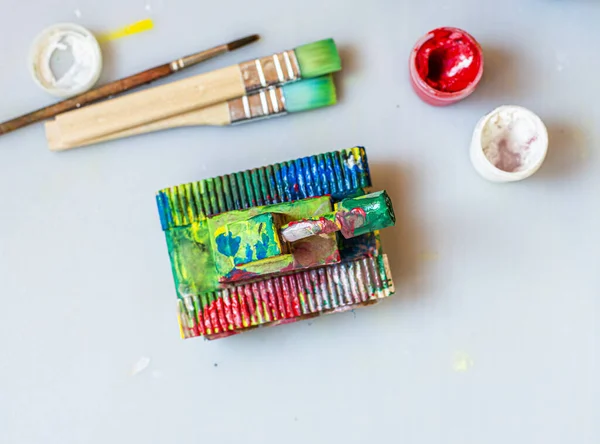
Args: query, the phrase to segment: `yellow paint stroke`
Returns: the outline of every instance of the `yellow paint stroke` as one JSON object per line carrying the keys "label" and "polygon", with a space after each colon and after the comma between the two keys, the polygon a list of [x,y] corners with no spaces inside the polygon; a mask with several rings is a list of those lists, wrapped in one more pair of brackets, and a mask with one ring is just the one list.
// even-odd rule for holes
{"label": "yellow paint stroke", "polygon": [[148,18],[131,24],[124,27],[120,29],[110,32],[99,35],[97,39],[101,42],[106,42],[118,39],[150,30],[154,28],[154,24],[152,20]]}
{"label": "yellow paint stroke", "polygon": [[469,371],[473,367],[474,363],[473,359],[465,352],[457,352],[454,357],[454,361],[453,368],[455,372],[463,373]]}

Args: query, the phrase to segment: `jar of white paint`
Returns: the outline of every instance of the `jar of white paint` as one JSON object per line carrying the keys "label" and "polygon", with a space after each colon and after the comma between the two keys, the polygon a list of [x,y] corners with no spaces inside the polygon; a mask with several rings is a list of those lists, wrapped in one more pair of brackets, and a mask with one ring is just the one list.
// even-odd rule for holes
{"label": "jar of white paint", "polygon": [[508,182],[522,180],[534,174],[541,166],[546,156],[548,148],[548,132],[542,120],[533,112],[520,106],[505,105],[496,109],[482,118],[477,124],[473,134],[470,151],[471,160],[478,173],[487,180],[498,182]]}
{"label": "jar of white paint", "polygon": [[35,40],[30,51],[29,62],[30,70],[34,80],[42,89],[55,96],[63,98],[71,97],[85,92],[91,89],[99,79],[102,69],[102,55],[98,41],[90,31],[76,24],[68,23],[60,23],[45,29]]}

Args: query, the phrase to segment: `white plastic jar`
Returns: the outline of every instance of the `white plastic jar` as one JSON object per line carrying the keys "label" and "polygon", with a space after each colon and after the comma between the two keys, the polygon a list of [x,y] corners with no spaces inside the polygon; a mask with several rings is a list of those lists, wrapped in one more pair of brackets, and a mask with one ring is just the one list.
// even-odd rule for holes
{"label": "white plastic jar", "polygon": [[470,155],[473,166],[481,176],[488,180],[496,182],[509,182],[522,180],[534,174],[542,165],[546,156],[548,148],[548,132],[542,120],[533,112],[520,106],[506,105],[498,108],[483,117],[476,125],[471,142]]}
{"label": "white plastic jar", "polygon": [[[100,47],[96,38],[90,31],[78,25],[69,23],[61,23],[45,29],[35,40],[30,51],[29,64],[32,75],[35,81],[42,89],[55,96],[64,98],[74,96],[85,92],[91,89],[99,79],[102,69],[102,56]],[[57,51],[67,51],[72,60],[70,65],[61,76],[57,76],[52,67],[52,61]]]}

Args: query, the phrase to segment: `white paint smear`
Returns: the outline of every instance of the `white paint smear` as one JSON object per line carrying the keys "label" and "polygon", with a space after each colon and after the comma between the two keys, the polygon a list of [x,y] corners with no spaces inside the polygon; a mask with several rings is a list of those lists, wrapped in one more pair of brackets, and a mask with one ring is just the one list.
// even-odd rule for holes
{"label": "white paint smear", "polygon": [[146,370],[149,366],[151,362],[150,358],[146,356],[143,356],[139,358],[139,359],[134,365],[131,370],[130,374],[131,376],[135,376],[141,373]]}

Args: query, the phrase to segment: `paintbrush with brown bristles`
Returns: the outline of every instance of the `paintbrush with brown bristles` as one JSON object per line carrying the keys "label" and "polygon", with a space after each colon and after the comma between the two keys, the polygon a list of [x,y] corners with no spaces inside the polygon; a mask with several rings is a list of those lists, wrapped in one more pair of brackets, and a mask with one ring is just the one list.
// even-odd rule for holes
{"label": "paintbrush with brown bristles", "polygon": [[106,85],[30,113],[0,124],[0,135],[5,134],[31,124],[52,118],[58,115],[136,88],[190,67],[217,56],[237,49],[256,41],[260,38],[257,34],[246,37],[193,54],[110,83]]}

